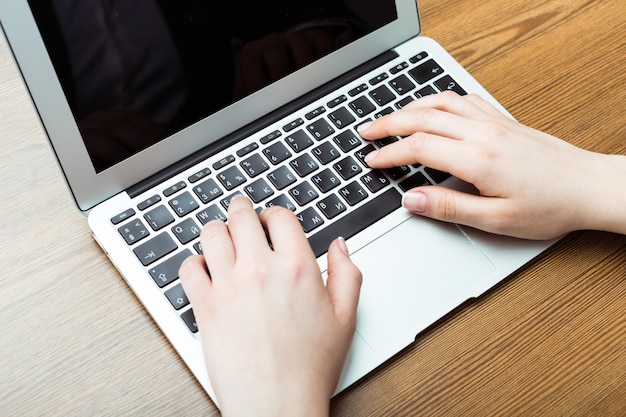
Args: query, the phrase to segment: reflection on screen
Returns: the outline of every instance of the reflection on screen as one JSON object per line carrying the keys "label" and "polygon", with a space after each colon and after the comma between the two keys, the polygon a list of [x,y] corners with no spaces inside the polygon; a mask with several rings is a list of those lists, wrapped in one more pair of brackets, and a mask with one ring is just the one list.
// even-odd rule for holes
{"label": "reflection on screen", "polygon": [[216,2],[204,0],[28,0],[95,168],[99,172],[150,146],[164,138],[396,19],[395,0],[328,0],[306,1],[282,0]]}

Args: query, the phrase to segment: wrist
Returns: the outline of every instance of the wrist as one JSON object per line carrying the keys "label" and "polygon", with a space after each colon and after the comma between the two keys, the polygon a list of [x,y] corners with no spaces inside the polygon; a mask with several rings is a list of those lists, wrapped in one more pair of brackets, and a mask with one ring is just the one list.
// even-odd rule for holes
{"label": "wrist", "polygon": [[272,417],[289,416],[312,417],[327,417],[329,413],[330,397],[319,392],[314,386],[299,387],[291,386],[278,389],[279,385],[268,384],[263,385],[272,385],[271,392],[256,391],[248,395],[242,395],[235,399],[220,404],[222,417],[228,417],[232,416],[241,417],[251,416],[258,417]]}
{"label": "wrist", "polygon": [[587,173],[587,181],[589,185],[580,192],[586,194],[584,229],[597,230],[626,234],[626,156],[622,155],[593,154],[593,161]]}

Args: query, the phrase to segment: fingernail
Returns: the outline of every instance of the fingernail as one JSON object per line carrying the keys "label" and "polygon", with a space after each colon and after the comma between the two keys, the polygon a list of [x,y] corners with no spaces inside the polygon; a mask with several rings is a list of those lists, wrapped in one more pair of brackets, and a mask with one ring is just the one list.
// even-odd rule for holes
{"label": "fingernail", "polygon": [[345,240],[343,237],[339,236],[337,239],[340,250],[347,256],[349,256],[349,251],[346,244]]}
{"label": "fingernail", "polygon": [[426,211],[427,207],[427,199],[426,195],[421,192],[408,192],[403,195],[402,200],[402,205],[407,209],[412,212],[418,213],[422,213]]}
{"label": "fingernail", "polygon": [[365,131],[371,126],[372,122],[371,121],[369,122],[365,122],[361,124],[357,127],[357,131],[359,132],[363,132]]}
{"label": "fingernail", "polygon": [[378,154],[379,151],[378,150],[374,150],[366,155],[364,161],[367,163],[374,160]]}

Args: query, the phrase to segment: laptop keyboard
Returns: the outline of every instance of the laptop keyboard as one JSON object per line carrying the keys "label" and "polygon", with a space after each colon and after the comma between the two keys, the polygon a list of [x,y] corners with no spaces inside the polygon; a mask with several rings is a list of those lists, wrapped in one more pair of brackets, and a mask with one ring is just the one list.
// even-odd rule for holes
{"label": "laptop keyboard", "polygon": [[202,253],[199,237],[202,226],[213,219],[227,221],[227,209],[234,195],[243,194],[251,199],[259,213],[265,208],[278,205],[292,210],[299,220],[316,256],[324,254],[332,240],[339,236],[349,238],[401,207],[401,192],[417,186],[440,183],[451,176],[447,173],[418,165],[397,167],[384,170],[371,170],[363,160],[368,153],[402,139],[395,136],[371,142],[363,141],[357,133],[358,125],[402,108],[414,99],[446,90],[453,90],[460,94],[467,94],[425,51],[357,85],[344,94],[322,100],[319,106],[300,117],[277,124],[276,130],[199,169],[188,178],[161,190],[111,219],[113,224],[191,332],[198,331],[192,309],[178,279],[178,269],[185,258],[195,253]]}

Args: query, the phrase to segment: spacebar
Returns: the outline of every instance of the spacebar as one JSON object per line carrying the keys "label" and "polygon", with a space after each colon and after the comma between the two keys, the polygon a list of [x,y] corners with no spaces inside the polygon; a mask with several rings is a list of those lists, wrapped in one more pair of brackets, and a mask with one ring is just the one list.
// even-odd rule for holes
{"label": "spacebar", "polygon": [[340,236],[347,239],[353,236],[395,210],[401,206],[401,195],[395,188],[391,188],[355,210],[308,238],[310,244],[317,258],[327,252],[330,243],[336,238]]}

